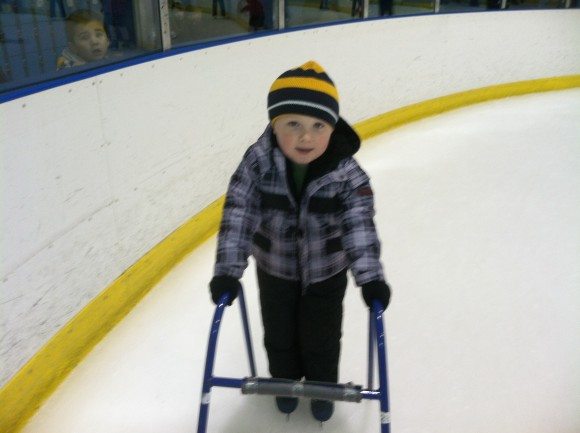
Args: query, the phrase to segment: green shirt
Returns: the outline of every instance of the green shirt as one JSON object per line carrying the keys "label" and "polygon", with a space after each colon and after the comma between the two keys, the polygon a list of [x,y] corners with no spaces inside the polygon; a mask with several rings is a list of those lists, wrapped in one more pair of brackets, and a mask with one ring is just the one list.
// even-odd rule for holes
{"label": "green shirt", "polygon": [[308,167],[308,164],[299,164],[292,162],[292,171],[293,179],[296,190],[299,194],[302,190],[303,185],[306,175]]}

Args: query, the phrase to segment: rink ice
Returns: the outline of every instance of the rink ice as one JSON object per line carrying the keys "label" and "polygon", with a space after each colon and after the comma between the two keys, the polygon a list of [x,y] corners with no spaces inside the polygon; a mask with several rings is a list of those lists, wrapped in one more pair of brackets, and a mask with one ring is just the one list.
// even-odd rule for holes
{"label": "rink ice", "polygon": [[[357,158],[371,177],[376,197],[376,220],[383,247],[382,259],[394,294],[385,318],[387,337],[393,433],[577,433],[580,429],[580,128],[580,89],[497,100],[422,120],[366,141]],[[213,309],[206,286],[211,277],[215,247],[215,236],[180,262],[86,358],[48,400],[23,431],[27,433],[183,433],[196,431],[205,352]],[[303,400],[289,421],[275,409],[272,396],[243,396],[235,389],[213,388],[207,432],[235,433],[278,432],[379,432],[379,402],[337,403],[335,414],[322,430],[309,413],[308,402]],[[368,314],[359,291],[350,281],[345,301],[340,381],[366,385]],[[231,378],[250,375],[237,302],[224,313],[214,374]],[[253,263],[243,278],[259,375],[268,376]]]}

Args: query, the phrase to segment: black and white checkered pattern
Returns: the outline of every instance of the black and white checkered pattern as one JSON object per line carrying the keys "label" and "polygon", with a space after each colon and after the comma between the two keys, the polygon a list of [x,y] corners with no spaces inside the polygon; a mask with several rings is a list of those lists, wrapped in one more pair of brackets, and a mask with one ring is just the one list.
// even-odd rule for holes
{"label": "black and white checkered pattern", "polygon": [[240,279],[247,264],[247,259],[251,253],[260,267],[271,275],[288,280],[301,280],[303,287],[329,278],[346,268],[350,268],[358,285],[377,280],[384,280],[382,266],[380,262],[380,245],[374,225],[374,200],[368,177],[352,157],[346,157],[340,161],[337,168],[310,182],[303,194],[301,203],[297,203],[288,186],[285,157],[271,141],[271,129],[269,126],[263,135],[249,148],[231,179],[228,190],[218,241],[215,275],[227,275]]}

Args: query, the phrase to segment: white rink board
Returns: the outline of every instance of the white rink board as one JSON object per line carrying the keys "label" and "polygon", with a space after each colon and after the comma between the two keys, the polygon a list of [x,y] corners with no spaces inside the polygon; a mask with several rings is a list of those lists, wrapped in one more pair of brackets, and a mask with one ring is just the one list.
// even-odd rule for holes
{"label": "white rink board", "polygon": [[260,134],[266,123],[266,94],[273,79],[285,70],[314,58],[328,70],[340,90],[342,115],[353,123],[409,104],[452,93],[501,83],[580,73],[580,10],[556,10],[426,16],[362,22],[287,33],[198,50],[111,72],[1,104],[3,168],[3,213],[0,335],[1,386],[66,322],[149,249],[224,192],[227,180],[247,146]]}

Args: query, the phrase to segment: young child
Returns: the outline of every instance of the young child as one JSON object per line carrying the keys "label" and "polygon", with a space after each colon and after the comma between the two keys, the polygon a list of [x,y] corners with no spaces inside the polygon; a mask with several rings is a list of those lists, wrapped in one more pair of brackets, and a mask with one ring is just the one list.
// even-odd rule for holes
{"label": "young child", "polygon": [[[376,298],[386,309],[391,295],[379,260],[380,246],[373,220],[374,213],[373,194],[368,177],[353,158],[360,145],[358,134],[339,116],[338,94],[333,82],[320,65],[312,61],[284,73],[271,85],[268,97],[268,110],[270,123],[258,141],[248,149],[230,181],[219,234],[214,276],[210,283],[212,299],[216,304],[225,293],[230,293],[230,304],[242,286],[239,281],[247,265],[247,258],[251,253],[256,259],[261,308],[270,373],[273,377],[298,380],[337,382],[343,309],[342,304],[347,283],[346,270],[350,269],[368,306]],[[334,405],[330,400],[311,400],[311,413],[322,423],[333,415]],[[297,398],[277,397],[276,402],[280,411],[289,414],[297,408]]]}
{"label": "young child", "polygon": [[65,28],[68,44],[57,60],[57,71],[65,68],[83,65],[90,62],[100,60],[105,58],[107,54],[109,45],[109,39],[104,28],[102,16],[97,12],[86,10],[78,10],[68,16],[65,21]]}

